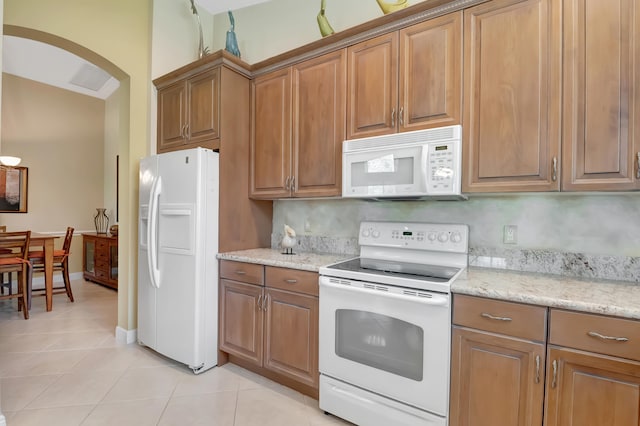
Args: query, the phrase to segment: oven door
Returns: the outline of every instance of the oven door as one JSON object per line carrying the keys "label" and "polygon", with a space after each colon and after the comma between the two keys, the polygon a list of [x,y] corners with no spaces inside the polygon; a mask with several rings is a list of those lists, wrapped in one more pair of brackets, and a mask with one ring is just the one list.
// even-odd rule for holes
{"label": "oven door", "polygon": [[364,283],[368,288],[362,288],[360,282],[321,276],[319,281],[320,285],[319,364],[321,374],[332,377],[358,387],[445,417],[448,413],[450,341],[450,295]]}

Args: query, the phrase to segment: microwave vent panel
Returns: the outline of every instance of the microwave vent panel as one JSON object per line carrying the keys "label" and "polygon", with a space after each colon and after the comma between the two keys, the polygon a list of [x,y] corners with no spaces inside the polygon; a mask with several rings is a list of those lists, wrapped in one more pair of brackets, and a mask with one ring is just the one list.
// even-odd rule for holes
{"label": "microwave vent panel", "polygon": [[379,136],[357,139],[344,141],[343,146],[343,152],[350,152],[354,151],[397,146],[398,145],[411,145],[437,142],[439,141],[446,142],[452,140],[461,138],[461,126],[458,125],[444,127],[410,132],[405,132]]}

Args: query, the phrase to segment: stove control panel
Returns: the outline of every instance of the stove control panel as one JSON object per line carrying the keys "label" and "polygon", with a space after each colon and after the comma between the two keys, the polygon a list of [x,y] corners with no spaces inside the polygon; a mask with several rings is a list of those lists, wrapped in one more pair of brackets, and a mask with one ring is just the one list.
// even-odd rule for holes
{"label": "stove control panel", "polygon": [[461,224],[437,224],[406,222],[362,222],[360,226],[359,244],[363,246],[394,247],[410,249],[448,252],[463,253],[468,253],[468,240],[469,230],[467,225]]}

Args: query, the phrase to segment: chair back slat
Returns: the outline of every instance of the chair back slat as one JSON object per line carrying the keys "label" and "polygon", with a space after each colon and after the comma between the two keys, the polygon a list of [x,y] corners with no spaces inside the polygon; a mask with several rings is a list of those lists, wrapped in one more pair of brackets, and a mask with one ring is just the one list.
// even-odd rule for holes
{"label": "chair back slat", "polygon": [[0,258],[12,258],[16,257],[24,259],[27,259],[28,255],[28,250],[30,241],[31,231],[18,231],[14,232],[6,232],[0,233]]}
{"label": "chair back slat", "polygon": [[73,227],[67,227],[67,229],[65,237],[62,248],[67,256],[70,254],[70,250],[74,229]]}

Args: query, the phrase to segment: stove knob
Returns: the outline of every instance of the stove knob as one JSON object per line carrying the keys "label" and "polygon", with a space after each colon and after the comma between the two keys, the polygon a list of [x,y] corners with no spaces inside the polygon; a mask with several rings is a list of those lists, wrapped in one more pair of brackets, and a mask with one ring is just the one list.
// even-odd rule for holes
{"label": "stove knob", "polygon": [[428,235],[428,240],[433,242],[434,241],[437,239],[437,234],[434,232],[430,232]]}
{"label": "stove knob", "polygon": [[380,236],[380,232],[377,230],[373,230],[372,233],[372,237],[374,238],[378,238]]}
{"label": "stove knob", "polygon": [[443,243],[447,242],[448,238],[448,234],[444,232],[442,232],[438,234],[438,241],[442,242]]}
{"label": "stove knob", "polygon": [[366,238],[368,238],[370,235],[370,230],[366,229],[365,228],[362,232],[362,236]]}
{"label": "stove knob", "polygon": [[459,232],[454,232],[453,234],[452,232],[451,238],[450,238],[453,243],[457,243],[461,242],[462,238]]}

